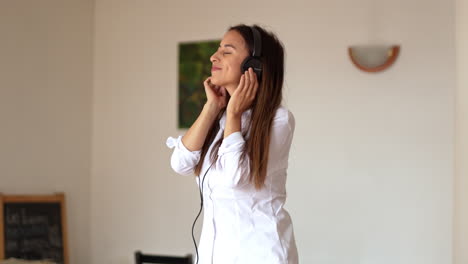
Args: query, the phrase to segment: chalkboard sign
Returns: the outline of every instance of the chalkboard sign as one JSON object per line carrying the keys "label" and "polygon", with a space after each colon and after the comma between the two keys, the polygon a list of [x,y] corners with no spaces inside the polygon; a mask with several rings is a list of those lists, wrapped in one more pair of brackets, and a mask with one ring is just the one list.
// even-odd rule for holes
{"label": "chalkboard sign", "polygon": [[68,254],[66,234],[65,207],[65,200],[63,192],[55,195],[4,195],[0,194],[0,235],[2,235],[2,239],[0,239],[0,259],[14,258],[28,260],[47,260],[52,261],[58,264],[68,264]]}

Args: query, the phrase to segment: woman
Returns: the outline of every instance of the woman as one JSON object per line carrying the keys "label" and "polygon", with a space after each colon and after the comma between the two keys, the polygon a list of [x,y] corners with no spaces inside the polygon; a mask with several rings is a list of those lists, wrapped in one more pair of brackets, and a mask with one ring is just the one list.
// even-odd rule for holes
{"label": "woman", "polygon": [[[198,264],[298,264],[298,257],[291,218],[283,206],[286,199],[286,183],[289,152],[295,128],[295,120],[291,112],[281,105],[284,69],[284,50],[282,44],[273,33],[266,31],[257,25],[251,27],[241,24],[228,29],[224,36],[217,51],[211,57],[212,67],[212,75],[205,80],[204,84],[207,100],[200,115],[185,135],[177,138],[168,137],[167,146],[175,149],[171,157],[171,166],[174,171],[182,175],[196,174],[196,181],[202,192],[204,219],[197,259]],[[251,66],[247,71],[240,70],[244,61],[252,55],[254,51],[260,52],[261,70],[259,79]],[[256,42],[254,37],[255,29],[257,35]]]}

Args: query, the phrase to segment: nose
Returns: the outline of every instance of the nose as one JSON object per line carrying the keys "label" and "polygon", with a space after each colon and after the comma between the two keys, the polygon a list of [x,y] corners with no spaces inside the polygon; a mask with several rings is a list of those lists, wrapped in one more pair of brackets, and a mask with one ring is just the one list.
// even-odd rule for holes
{"label": "nose", "polygon": [[218,52],[217,51],[210,57],[210,61],[213,63],[215,61],[219,61],[217,54]]}

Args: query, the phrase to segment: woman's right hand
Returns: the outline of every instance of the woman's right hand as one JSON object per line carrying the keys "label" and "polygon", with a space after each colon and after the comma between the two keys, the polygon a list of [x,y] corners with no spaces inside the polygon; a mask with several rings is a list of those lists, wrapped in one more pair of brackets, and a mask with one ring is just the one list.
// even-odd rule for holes
{"label": "woman's right hand", "polygon": [[207,98],[207,104],[213,105],[214,106],[220,111],[226,107],[227,103],[227,92],[225,88],[220,86],[215,85],[211,83],[211,76],[204,81],[204,85],[205,91]]}

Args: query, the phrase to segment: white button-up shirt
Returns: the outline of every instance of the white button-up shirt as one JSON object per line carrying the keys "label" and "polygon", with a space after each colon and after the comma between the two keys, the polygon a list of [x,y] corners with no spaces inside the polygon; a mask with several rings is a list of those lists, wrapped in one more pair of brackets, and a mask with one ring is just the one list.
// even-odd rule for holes
{"label": "white button-up shirt", "polygon": [[[200,176],[195,178],[199,188],[203,181],[204,218],[198,251],[199,255],[198,264],[298,264],[298,255],[294,235],[292,222],[289,213],[283,208],[286,198],[286,184],[289,153],[295,127],[295,119],[291,112],[281,105],[276,111],[272,126],[266,179],[264,187],[260,190],[256,190],[253,184],[248,182],[250,170],[250,162],[247,155],[244,163],[239,166],[239,160],[245,141],[243,133],[249,134],[247,128],[251,113],[250,109],[243,113],[241,119],[241,132],[235,132],[224,138],[219,148],[217,161],[213,164],[203,180],[203,176],[211,164],[210,155],[213,145],[211,145],[204,160]],[[171,159],[171,166],[176,173],[183,175],[193,175],[194,169],[200,159],[201,151],[190,151],[182,144],[181,135],[177,138],[169,137],[166,142],[167,146],[174,149]],[[224,130],[226,119],[226,112],[220,120],[220,128],[213,142],[224,136]]]}

